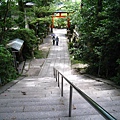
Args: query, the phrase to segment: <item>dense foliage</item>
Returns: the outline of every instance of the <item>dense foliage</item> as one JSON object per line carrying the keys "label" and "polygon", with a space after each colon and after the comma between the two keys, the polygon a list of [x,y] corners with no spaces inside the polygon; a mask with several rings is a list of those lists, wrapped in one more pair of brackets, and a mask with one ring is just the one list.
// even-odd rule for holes
{"label": "dense foliage", "polygon": [[[13,0],[15,1],[7,0],[1,0],[0,3],[0,45],[1,43],[0,50],[0,77],[4,83],[13,79],[17,76],[16,71],[14,67],[13,61],[12,52],[5,47],[7,43],[11,40],[15,38],[19,38],[25,41],[23,51],[23,57],[26,59],[32,57],[34,51],[39,43],[38,39],[42,39],[48,32],[51,21],[51,15],[56,8],[50,3],[55,3],[55,5],[62,6],[58,10],[72,11],[71,18],[71,26],[70,31],[73,32],[73,27],[77,30],[79,34],[79,39],[75,40],[75,38],[69,45],[71,49],[70,50],[74,55],[74,59],[82,60],[89,65],[87,72],[94,75],[110,79],[114,81],[118,84],[120,84],[120,26],[120,0],[83,0],[81,6],[77,3],[73,4],[68,0]],[[61,22],[60,27],[65,25],[64,18],[59,21]],[[27,2],[33,2],[34,4],[29,6],[25,6]],[[24,29],[28,23],[29,29]],[[17,28],[17,30],[13,30],[13,28]],[[5,73],[6,68],[8,71]]]}
{"label": "dense foliage", "polygon": [[15,59],[12,54],[11,49],[7,49],[6,46],[6,44],[10,42],[10,40],[17,38],[24,40],[24,43],[22,51],[22,55],[23,59],[19,58],[19,63],[23,61],[20,60],[25,60],[29,58],[33,57],[35,50],[39,49],[38,48],[38,44],[41,43],[40,39],[44,37],[48,33],[50,22],[51,15],[54,7],[50,7],[53,6],[50,4],[54,1],[52,0],[39,0],[41,1],[35,0],[6,0],[0,0],[0,45],[2,45],[0,48],[0,79],[2,79],[2,83],[4,84],[16,78],[17,74],[16,66],[14,65]]}
{"label": "dense foliage", "polygon": [[111,79],[115,81],[116,83],[120,84],[120,36],[120,0],[83,0],[83,4],[82,8],[79,12],[77,11],[72,20],[72,24],[77,26],[77,31],[79,32],[80,36],[79,40],[75,43],[78,43],[76,44],[79,49],[75,49],[75,56],[77,53],[77,57],[76,59],[82,60],[89,64],[89,66],[87,70],[88,73],[96,75],[102,77]]}
{"label": "dense foliage", "polygon": [[18,29],[16,30],[10,30],[5,33],[4,34],[4,38],[7,39],[9,38],[9,40],[15,40],[13,39],[18,38],[24,41],[24,44],[22,52],[24,59],[25,60],[29,58],[33,57],[32,54],[32,52],[35,52],[32,50],[36,49],[39,41],[37,39],[35,35],[35,32],[33,30],[27,29]]}
{"label": "dense foliage", "polygon": [[10,51],[7,50],[4,46],[0,45],[0,77],[2,84],[5,84],[13,79],[15,79],[17,76],[16,71],[14,67],[14,61],[12,56],[10,52]]}

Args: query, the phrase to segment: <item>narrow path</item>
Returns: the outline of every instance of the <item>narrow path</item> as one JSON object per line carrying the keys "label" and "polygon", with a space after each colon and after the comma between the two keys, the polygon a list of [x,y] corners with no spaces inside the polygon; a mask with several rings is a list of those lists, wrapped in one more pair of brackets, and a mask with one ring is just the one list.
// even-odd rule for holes
{"label": "narrow path", "polygon": [[67,42],[67,37],[65,36],[66,32],[66,29],[54,29],[54,31],[52,31],[56,34],[55,35],[59,37],[59,45],[57,46],[55,45],[51,46],[50,51],[48,57],[45,62],[40,73],[39,74],[40,77],[53,77],[53,67],[56,67],[63,71],[63,72],[71,70],[71,64],[69,55],[68,51]]}

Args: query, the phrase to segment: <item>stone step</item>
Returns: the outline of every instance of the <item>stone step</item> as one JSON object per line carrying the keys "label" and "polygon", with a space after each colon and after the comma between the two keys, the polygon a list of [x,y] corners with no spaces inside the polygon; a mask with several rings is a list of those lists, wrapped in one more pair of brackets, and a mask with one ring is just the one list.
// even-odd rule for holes
{"label": "stone step", "polygon": [[12,88],[6,90],[4,93],[19,93],[23,92],[36,93],[34,92],[38,93],[44,90],[44,91],[49,92],[50,90],[50,92],[54,91],[54,92],[58,91],[59,88],[57,87],[50,87],[48,88],[44,86],[45,87],[35,87],[35,90],[34,87],[26,88],[20,88],[16,89]]}
{"label": "stone step", "polygon": [[[48,105],[44,106],[44,104],[41,106],[37,105],[39,104],[34,105],[36,104],[31,104],[31,102],[29,106],[29,103],[25,104],[24,103],[22,108],[21,105],[18,107],[14,107],[14,106],[10,107],[11,106],[0,108],[0,111],[4,113],[5,110],[5,113],[7,109],[8,110],[7,112],[8,114],[10,110],[11,113],[12,111],[16,113],[16,112],[35,112],[35,111],[37,112],[41,110],[44,111],[48,111],[50,110],[55,111],[62,110],[66,110],[66,109],[68,106],[67,107],[63,105],[54,105],[54,101],[52,106]],[[115,100],[113,105],[116,105],[114,106],[111,105],[113,104],[106,102],[101,102],[102,107],[104,105],[107,111],[111,112],[109,113],[118,112],[116,113],[120,112],[120,102],[118,101],[116,102]],[[74,110],[78,109],[77,110],[79,109],[80,113],[82,111],[80,110],[81,108],[83,113],[83,110],[86,114],[86,108],[91,110],[93,108],[91,107],[90,106],[85,104],[86,103],[81,104],[82,103],[78,104],[74,104],[72,109]],[[15,102],[17,103],[16,104],[15,106],[16,106],[20,103]],[[76,115],[78,115],[73,112],[73,116],[74,114]],[[4,115],[4,114],[0,114],[1,115],[5,116]],[[14,115],[16,116],[18,114]],[[22,100],[21,103],[23,102]],[[117,107],[115,106],[117,105]],[[85,107],[85,111],[84,109]],[[100,102],[99,103],[100,105]],[[109,107],[110,106],[112,107]]]}
{"label": "stone step", "polygon": [[[70,119],[66,116],[68,116],[69,93],[69,88],[70,86],[66,83],[68,82],[64,82],[64,97],[60,97],[60,89],[57,85],[55,78],[48,77],[46,78],[41,78],[37,77],[35,78],[27,77],[23,79],[24,83],[21,82],[23,81],[18,81],[15,88],[15,86],[11,87],[7,90],[0,94],[0,120],[3,118],[6,120],[9,119],[15,119],[19,120],[20,118],[21,120],[28,119],[52,119],[54,118],[59,120]],[[103,86],[107,86],[108,88],[110,87],[106,85],[102,85],[104,84],[100,82],[99,83],[94,81],[95,80],[86,80],[83,84],[83,81],[78,84],[76,79],[76,81],[71,81],[84,90],[83,91],[100,105],[113,115],[117,116],[117,118],[120,118],[119,114],[117,113],[120,113],[119,107],[120,109],[120,100],[119,89],[114,89],[114,87],[109,89],[99,89],[95,90],[95,88]],[[73,95],[72,112],[72,116],[71,120],[78,119],[85,119],[89,117],[86,116],[91,116],[90,118],[93,119],[102,120],[102,119],[95,109],[88,103],[74,90],[73,91]]]}
{"label": "stone step", "polygon": [[[52,101],[42,102],[43,101],[37,102],[17,102],[19,101],[9,103],[7,104],[1,104],[0,109],[0,113],[8,111],[10,112],[14,111],[16,112],[18,111],[19,113],[19,109],[21,111],[34,111],[34,112],[38,110],[41,111],[49,111],[54,109],[55,110],[66,110],[70,107],[68,107],[69,101],[62,101],[58,100],[60,101],[54,101],[50,102]],[[99,104],[100,105],[108,111],[111,112],[117,112],[119,111],[120,113],[120,101],[115,101],[115,102],[111,104],[109,101],[109,103],[107,102],[98,102]],[[75,103],[75,100],[72,104],[72,108],[73,110],[78,109],[82,109],[82,110],[87,108],[92,109],[92,107],[89,103],[85,102],[81,103],[83,102],[76,101]]]}
{"label": "stone step", "polygon": [[[19,89],[21,88],[17,89],[18,90],[11,88],[13,89],[9,89],[5,92],[0,95],[0,99],[10,96],[16,96],[21,95],[19,96],[25,95],[29,96],[30,94],[30,96],[34,94],[34,96],[37,95],[35,96],[44,95],[42,94],[49,96],[47,95],[55,94],[59,94],[60,96],[60,89],[57,87],[49,88],[48,86],[48,89],[43,87],[44,88],[40,88],[38,87],[34,89],[34,87],[30,88],[23,88]],[[88,90],[87,88],[85,89],[81,90],[89,96],[96,96],[97,98],[100,97],[105,97],[103,96],[109,97],[113,97],[118,96],[119,98],[120,94],[120,89],[112,90],[102,90],[98,91]],[[64,88],[64,94],[68,94],[69,92],[69,86],[68,88]],[[78,94],[77,93],[75,90],[74,94]]]}
{"label": "stone step", "polygon": [[[11,87],[14,89],[15,89],[19,88],[17,89],[22,88],[37,87],[44,87],[44,85],[47,89],[47,87],[56,87],[57,86],[57,82],[47,82],[49,83],[41,82],[37,82],[33,83],[35,82],[31,82],[27,81],[29,82],[25,82],[22,84],[18,84],[20,83],[16,84],[16,86]],[[51,85],[52,85],[53,86],[51,86]]]}
{"label": "stone step", "polygon": [[[68,110],[57,111],[56,112],[53,108],[52,111],[45,111],[39,112],[41,111],[27,112],[28,111],[20,112],[15,112],[15,111],[12,113],[0,113],[0,117],[1,115],[0,120],[6,119],[5,120],[15,119],[19,120],[19,119],[23,120],[26,119],[24,120],[28,119],[30,120],[31,119],[54,119],[52,118],[56,119],[55,118],[59,120],[60,119],[62,120],[67,119],[65,120],[70,119],[68,116],[68,112],[69,114]],[[93,109],[85,109],[79,110],[81,109],[75,110],[77,109],[73,110],[72,111],[72,115],[71,119],[73,120],[77,118],[79,118],[81,120],[83,118],[87,120],[87,118],[90,119],[88,118],[89,116],[92,120],[94,117],[94,120],[96,119],[98,120],[102,120],[102,119],[104,120],[102,116],[101,115],[100,116],[98,112]],[[120,118],[120,112],[118,112],[116,113],[115,111],[110,113],[117,118]]]}
{"label": "stone step", "polygon": [[49,101],[51,100],[47,101],[43,101],[41,100],[36,102],[34,101],[29,102],[27,101],[23,102],[25,101],[19,102],[20,101],[12,102],[8,102],[10,103],[4,102],[2,102],[0,106],[5,107],[3,106],[8,107],[12,107],[19,106],[17,107],[22,106],[40,106],[47,105],[45,106],[50,105],[64,105],[68,103],[69,102],[59,99],[60,100],[56,100],[52,99],[54,100]]}
{"label": "stone step", "polygon": [[[39,118],[39,119],[52,118],[67,117],[68,117],[68,112],[69,114],[68,110],[64,110],[58,111],[53,110],[51,111],[47,111],[39,112],[41,111],[29,112],[19,112],[15,113],[17,112],[9,113],[0,113],[0,117],[1,115],[0,120],[6,119],[5,120],[9,119],[9,120],[14,118],[17,119],[32,119],[30,118],[34,119]],[[100,114],[93,109],[85,109],[81,111],[79,110],[73,110],[72,112],[72,116],[75,116],[73,117],[78,116],[93,115],[98,115]]]}
{"label": "stone step", "polygon": [[26,112],[14,113],[16,112],[12,113],[0,113],[0,120],[6,119],[4,120],[17,119],[36,119],[40,118],[38,119],[49,118],[55,118],[56,117],[57,118],[61,116],[66,116],[67,114],[67,110],[66,112],[64,111],[65,112],[61,111],[54,112],[56,111],[42,112],[38,112],[40,111],[36,112]]}
{"label": "stone step", "polygon": [[[0,109],[4,108],[3,111],[6,107],[8,109],[13,107],[13,111],[14,109],[14,107],[18,108],[20,107],[20,111],[30,106],[34,108],[34,107],[36,108],[38,106],[43,107],[43,105],[45,109],[46,108],[51,105],[53,107],[55,105],[57,106],[62,105],[66,105],[64,106],[68,105],[69,102],[67,98],[65,97],[64,97],[60,99],[59,96],[56,100],[55,97],[53,101],[52,97],[50,98],[44,98],[40,99],[40,98],[35,99],[37,98],[27,99],[29,98],[25,99],[1,99],[0,103],[1,103],[0,107],[2,108]],[[108,101],[104,100],[106,101],[97,101],[98,104],[105,108],[111,106],[111,108],[114,108],[113,111],[117,111],[116,108],[118,108],[119,110],[120,106],[120,100],[112,101]],[[91,106],[83,99],[73,99],[73,109],[79,109],[83,108],[82,109],[87,106],[88,109]],[[19,113],[19,108],[18,110]],[[22,106],[22,109],[21,107]]]}
{"label": "stone step", "polygon": [[[27,92],[25,96],[22,92],[21,94],[13,93],[7,94],[9,93],[4,93],[1,95],[0,96],[0,101],[2,102],[11,100],[14,101],[19,101],[23,100],[23,101],[25,100],[26,102],[29,98],[30,102],[32,100],[36,100],[34,99],[38,100],[39,99],[41,100],[48,99],[46,100],[51,99],[49,100],[53,99],[53,96],[55,97],[54,99],[59,98],[60,96],[60,91],[58,90],[59,91],[54,91],[51,93],[52,92],[46,93],[45,94],[43,90],[43,95],[42,92],[38,93],[40,92],[33,93],[35,92],[30,92],[30,94],[27,94]],[[107,101],[112,102],[116,100],[120,100],[120,96],[107,96],[103,97],[105,96],[100,96],[92,94],[90,94],[92,95],[88,94],[93,100],[98,101]],[[75,91],[74,93],[73,91],[73,100],[76,99],[80,99],[80,101],[82,101],[85,99]],[[64,91],[63,94],[64,97],[62,98],[67,99],[69,98],[69,93],[68,91]]]}
{"label": "stone step", "polygon": [[[83,114],[82,116],[68,117],[62,117],[58,120],[105,120],[105,118],[104,118],[100,115],[86,115],[84,116]],[[120,119],[120,114],[119,116],[120,113],[113,113],[113,115],[117,118],[119,118],[116,120],[120,120],[119,117]],[[46,120],[48,119],[43,119]],[[35,120],[36,120],[36,119],[35,118]],[[41,118],[41,120],[42,120],[42,119]],[[51,120],[51,119],[50,118],[50,120]]]}
{"label": "stone step", "polygon": [[24,95],[24,93],[22,94],[12,94],[14,95],[10,94],[12,95],[8,94],[7,96],[4,92],[4,94],[0,95],[0,99],[5,99],[14,98],[12,99],[17,98],[37,98],[50,97],[48,96],[55,97],[60,97],[60,94],[56,94],[58,93],[54,94],[53,92],[53,94],[49,93],[45,93],[37,94],[33,95],[35,94],[26,95],[28,94]]}
{"label": "stone step", "polygon": [[[51,118],[44,118],[38,119],[40,118],[34,118],[34,120],[106,120],[101,116],[99,115],[86,115],[88,116],[84,115],[86,116],[81,116],[69,117],[65,117]],[[18,118],[20,119],[16,119],[19,120],[29,120],[28,119],[21,118],[23,119]],[[33,120],[33,118],[29,118],[29,119],[30,120]],[[9,119],[4,119],[7,120]]]}
{"label": "stone step", "polygon": [[[64,96],[63,97],[57,96],[53,98],[52,96],[46,97],[39,97],[37,98],[33,97],[29,98],[31,97],[25,98],[10,98],[4,99],[6,98],[1,99],[3,98],[0,99],[0,103],[15,102],[17,101],[22,102],[33,102],[31,101],[37,102],[42,101],[46,101],[51,100],[49,101],[56,100],[68,100],[69,99],[69,95],[68,94],[64,94]],[[108,97],[100,98],[102,97],[98,98],[97,98],[93,96],[92,99],[96,101],[100,101],[98,102],[102,101],[100,102],[107,101],[111,102],[117,100],[115,101],[119,101],[120,99],[120,97],[119,96],[115,97]],[[73,94],[73,100],[79,100],[80,102],[84,102],[85,101],[83,97],[82,97],[78,94]]]}
{"label": "stone step", "polygon": [[10,113],[17,112],[15,113],[20,112],[42,112],[45,111],[43,112],[50,111],[58,111],[62,110],[60,111],[65,110],[69,110],[67,108],[69,107],[62,105],[49,105],[43,106],[45,105],[41,106],[37,106],[39,105],[35,106],[31,105],[32,106],[23,106],[19,107],[21,106],[16,107],[18,106],[14,107],[1,107],[0,109],[0,113]]}
{"label": "stone step", "polygon": [[[57,118],[54,119],[54,118],[48,120],[106,120],[101,116],[99,115],[86,115],[88,116],[84,115],[86,116],[82,116],[68,117],[61,117],[58,119],[59,118],[55,119]],[[43,120],[47,120],[49,119],[40,119]],[[37,120],[39,119],[34,119]]]}
{"label": "stone step", "polygon": [[37,89],[33,90],[31,90],[35,88],[28,89],[24,88],[26,89],[17,89],[15,92],[15,89],[11,90],[7,90],[7,91],[1,94],[2,95],[7,95],[5,96],[10,95],[22,95],[20,94],[25,95],[34,95],[32,94],[36,95],[34,94],[38,95],[43,93],[48,94],[60,94],[60,90],[58,90],[58,87],[56,88],[53,87],[52,89],[47,88],[49,89],[42,88],[44,89],[40,88],[42,89]]}

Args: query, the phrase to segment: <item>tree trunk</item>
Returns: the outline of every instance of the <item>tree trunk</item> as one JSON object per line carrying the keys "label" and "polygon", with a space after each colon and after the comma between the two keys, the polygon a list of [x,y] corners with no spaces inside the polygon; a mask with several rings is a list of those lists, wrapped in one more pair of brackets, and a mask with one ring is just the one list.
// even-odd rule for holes
{"label": "tree trunk", "polygon": [[2,29],[2,31],[5,31],[6,27],[6,22],[7,16],[9,11],[10,5],[11,0],[8,0],[6,5],[6,9],[5,14],[3,19],[3,23],[4,25]]}
{"label": "tree trunk", "polygon": [[98,11],[101,12],[102,10],[102,1],[104,0],[98,0]]}
{"label": "tree trunk", "polygon": [[19,18],[19,27],[21,28],[25,28],[25,20],[24,9],[24,5],[22,0],[18,0],[19,10],[20,11]]}

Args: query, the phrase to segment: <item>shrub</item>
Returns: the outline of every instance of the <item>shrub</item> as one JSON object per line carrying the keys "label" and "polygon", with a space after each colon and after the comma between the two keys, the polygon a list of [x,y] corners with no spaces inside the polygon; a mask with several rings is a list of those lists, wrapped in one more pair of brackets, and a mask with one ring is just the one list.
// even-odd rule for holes
{"label": "shrub", "polygon": [[2,84],[5,84],[10,81],[16,78],[17,78],[18,74],[17,76],[17,71],[15,69],[14,65],[14,61],[12,60],[14,60],[9,50],[8,50],[3,46],[1,44],[0,49],[0,77],[2,81]]}
{"label": "shrub", "polygon": [[28,29],[18,29],[16,30],[11,30],[5,33],[4,36],[5,36],[4,39],[12,40],[16,38],[18,38],[24,40],[24,44],[22,53],[25,60],[26,59],[33,57],[32,56],[33,49],[37,49],[38,43],[39,42],[36,37],[35,34],[36,33],[32,30]]}

